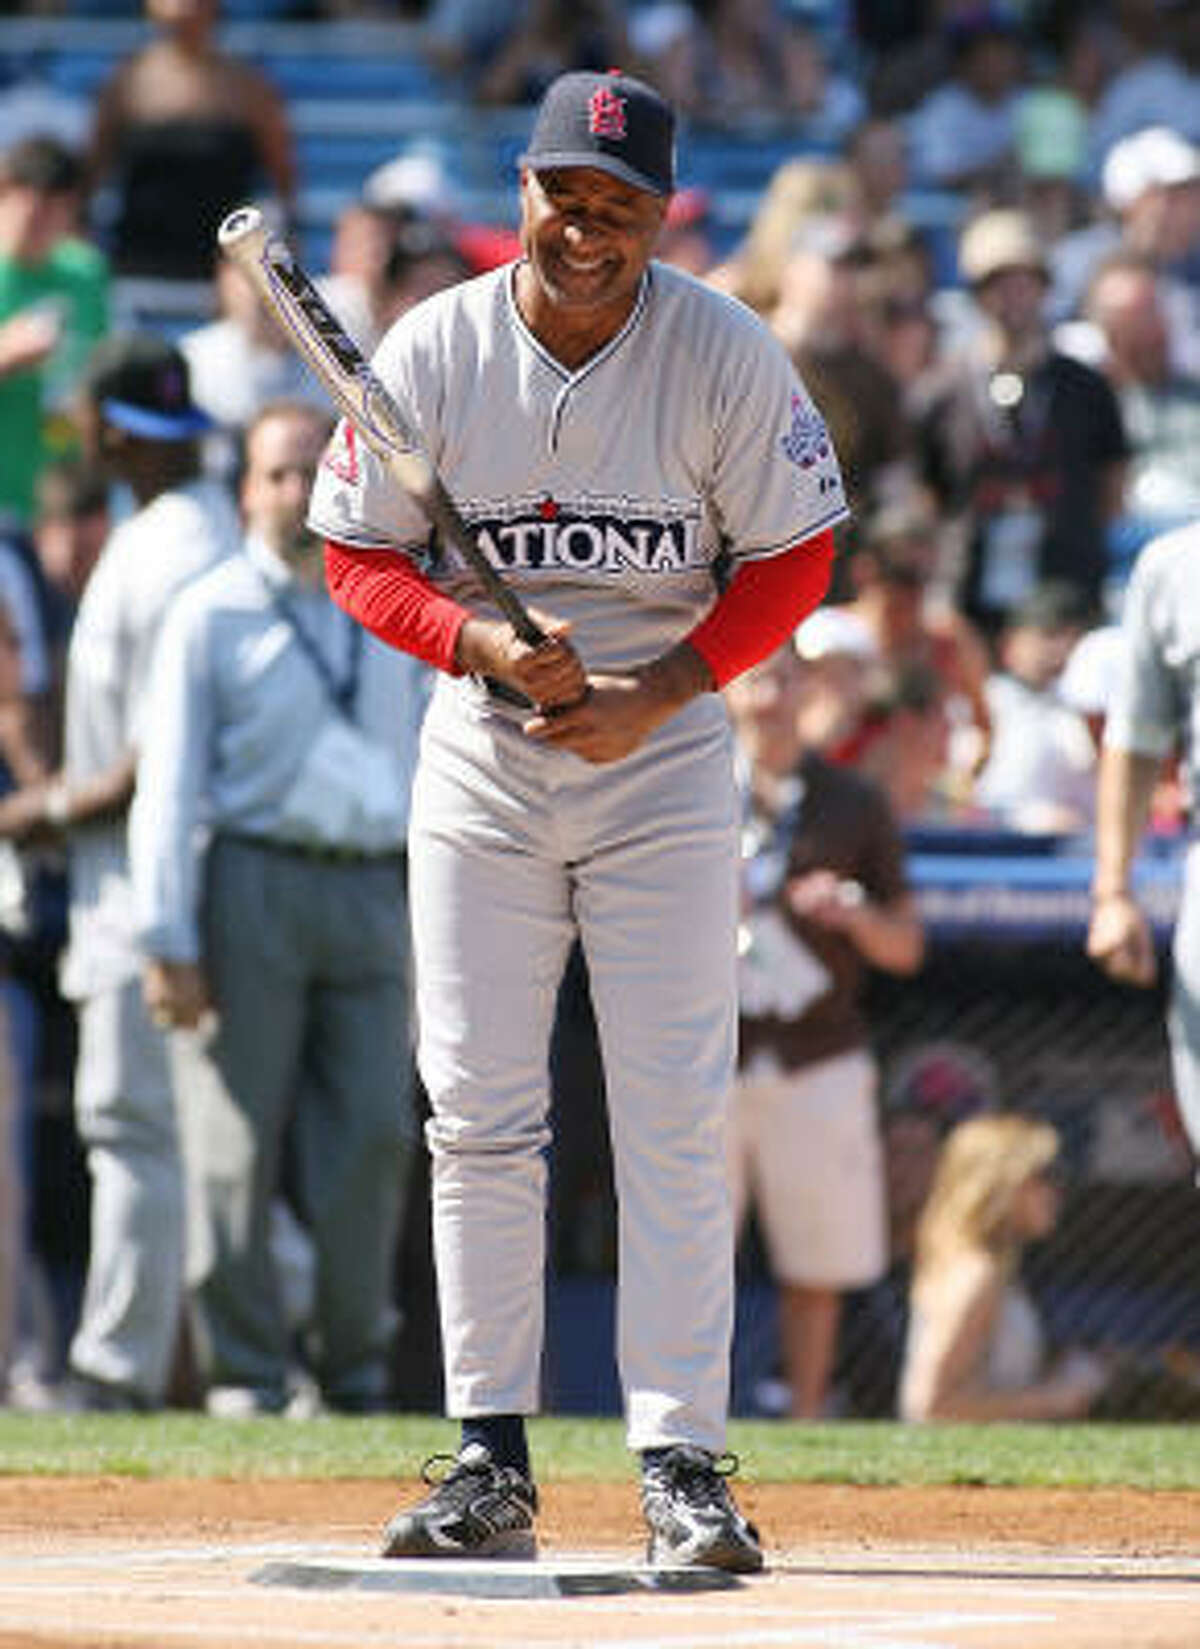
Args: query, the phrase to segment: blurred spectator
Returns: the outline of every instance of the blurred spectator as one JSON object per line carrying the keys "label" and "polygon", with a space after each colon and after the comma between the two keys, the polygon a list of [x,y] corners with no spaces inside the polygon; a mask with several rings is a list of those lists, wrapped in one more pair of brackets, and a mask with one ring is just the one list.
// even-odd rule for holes
{"label": "blurred spectator", "polygon": [[1049,581],[1041,585],[1012,613],[999,641],[1000,668],[989,677],[987,689],[992,725],[991,748],[976,785],[976,802],[1003,824],[1019,831],[1069,833],[1088,829],[1094,812],[1095,750],[1086,722],[1060,698],[1057,684],[1072,650],[1089,627],[1090,608],[1073,586]]}
{"label": "blurred spectator", "polygon": [[943,680],[931,666],[912,659],[888,667],[878,674],[864,714],[862,734],[853,765],[886,795],[896,820],[904,827],[932,822],[963,811],[970,775],[959,765],[952,764],[952,706]]}
{"label": "blurred spectator", "polygon": [[753,1199],[780,1291],[783,1364],[794,1417],[817,1418],[826,1410],[843,1291],[873,1283],[882,1275],[887,1260],[882,1159],[875,1109],[877,1077],[861,1000],[868,968],[909,975],[921,965],[924,939],[906,879],[902,844],[883,795],[862,778],[805,749],[800,737],[800,711],[809,667],[787,646],[726,689],[745,773],[743,940],[741,962],[741,1069],[730,1125],[730,1164],[736,1216],[743,1219]]}
{"label": "blurred spectator", "polygon": [[1011,26],[1041,60],[1054,53],[1065,59],[1071,19],[1060,23],[1058,5],[1003,4],[991,7],[976,0],[899,0],[899,4],[874,5],[863,2],[855,5],[855,37],[862,58],[869,104],[873,112],[888,118],[908,118],[934,93],[953,80],[964,29],[967,36],[993,13],[997,14],[1002,30]]}
{"label": "blurred spectator", "polygon": [[1089,134],[1092,115],[1118,61],[1116,30],[1105,13],[1064,6],[1058,26],[1050,26],[1050,49],[1039,58],[1040,77],[1021,98],[1016,117],[1016,154],[1019,180],[1012,202],[1028,212],[1053,261],[1060,241],[1083,234],[1095,221],[1099,205],[1089,161]]}
{"label": "blurred spectator", "polygon": [[851,761],[857,753],[863,721],[880,664],[876,643],[864,621],[841,605],[826,604],[808,617],[796,630],[794,648],[806,667],[804,691],[797,713],[803,747],[838,761]]}
{"label": "blurred spectator", "polygon": [[951,64],[950,77],[924,97],[909,119],[910,161],[913,181],[917,186],[980,190],[991,194],[1012,178],[1015,164],[1016,115],[1027,73],[1024,33],[1017,13],[1004,4],[983,4],[954,12],[945,24]]}
{"label": "blurred spectator", "polygon": [[107,272],[103,257],[77,235],[83,173],[78,157],[53,138],[32,136],[0,158],[0,421],[5,435],[0,447],[0,530],[27,537],[33,515],[36,477],[49,458],[62,455],[74,443],[74,431],[64,412],[89,349],[107,328]]}
{"label": "blurred spectator", "polygon": [[684,6],[672,0],[651,0],[650,6],[634,8],[630,36],[643,57],[646,76],[678,99],[678,105],[695,125],[733,130],[776,126],[801,131],[812,140],[837,146],[862,117],[866,106],[858,86],[831,65],[822,39],[796,12],[771,0],[692,0]]}
{"label": "blurred spectator", "polygon": [[1200,144],[1200,14],[1191,0],[1119,0],[1115,8],[1122,58],[1099,98],[1092,117],[1089,138],[1090,173],[1098,177],[1115,144],[1168,116],[1184,136]]}
{"label": "blurred spectator", "polygon": [[31,137],[51,137],[73,151],[82,152],[88,137],[92,116],[91,101],[85,94],[68,91],[54,84],[48,72],[49,64],[41,55],[28,55],[21,61],[11,60],[0,68],[0,151],[4,151]]}
{"label": "blurred spectator", "polygon": [[766,319],[797,367],[823,417],[838,452],[849,501],[860,514],[869,499],[887,495],[907,483],[913,473],[914,431],[905,414],[901,389],[867,343],[869,329],[861,305],[859,277],[864,257],[863,247],[850,228],[838,219],[816,219],[800,231],[780,271],[778,301]]}
{"label": "blurred spectator", "polygon": [[302,397],[324,407],[328,396],[298,352],[276,315],[244,270],[229,259],[220,259],[215,272],[218,318],[180,334],[178,344],[188,366],[193,399],[213,424],[203,439],[205,471],[228,485],[235,481],[243,433],[262,406],[282,397]]}
{"label": "blurred spectator", "polygon": [[19,671],[20,691],[0,696],[0,792],[14,784],[28,784],[44,776],[54,733],[49,695],[50,679],[43,609],[44,597],[36,557],[25,534],[0,537],[0,604],[4,612],[5,637]]}
{"label": "blurred spectator", "polygon": [[282,96],[255,67],[221,50],[217,40],[220,0],[145,0],[145,14],[155,30],[151,39],[120,64],[98,92],[89,159],[94,221],[118,275],[206,281],[216,267],[216,229],[230,208],[268,192],[290,216],[294,202],[296,174],[288,115]]}
{"label": "blurred spectator", "polygon": [[[803,21],[799,9],[782,6],[782,31],[779,44],[783,81],[782,95],[777,112],[782,125],[798,128],[803,140],[841,150],[861,123],[868,109],[856,77],[841,73],[831,59],[830,51],[818,30]],[[726,0],[726,10],[733,9],[731,0]],[[746,10],[744,0],[738,11]]]}
{"label": "blurred spectator", "polygon": [[379,307],[380,322],[385,330],[417,303],[437,292],[468,278],[473,271],[454,237],[433,224],[416,222],[401,228],[396,234],[384,271]]}
{"label": "blurred spectator", "polygon": [[1058,682],[1058,696],[1063,703],[1083,717],[1088,726],[1096,751],[1100,749],[1108,704],[1119,667],[1122,642],[1120,624],[1101,624],[1085,631],[1071,648]]}
{"label": "blurred spectator", "polygon": [[[39,1198],[52,1198],[54,1243],[26,1249],[21,1275],[18,1358],[10,1400],[19,1406],[45,1406],[49,1387],[61,1378],[68,1342],[77,1322],[86,1250],[72,1197],[82,1189],[76,1132],[60,1098],[69,1093],[74,1056],[74,1022],[58,987],[57,967],[65,935],[67,896],[65,860],[59,845],[31,846],[2,843],[8,877],[0,927],[4,972],[0,1065],[12,1087],[20,1150],[21,1196],[26,1208],[23,1246],[34,1242],[38,1225],[46,1229]],[[35,784],[61,763],[66,649],[76,604],[108,530],[108,489],[100,475],[77,460],[57,460],[40,474],[34,535],[37,577],[31,584],[42,664],[41,687],[32,695],[25,660],[21,658],[22,692],[0,696],[0,725],[17,716],[29,726],[35,759],[24,766],[8,758],[9,783]]]}
{"label": "blurred spectator", "polygon": [[[1104,624],[1086,632],[1073,647],[1059,680],[1058,695],[1063,704],[1080,714],[1086,723],[1098,756],[1102,750],[1109,709],[1125,668],[1125,636],[1120,623]],[[1180,752],[1175,751],[1163,763],[1151,791],[1147,817],[1148,830],[1159,838],[1179,837],[1187,829],[1189,810],[1187,771]]]}
{"label": "blurred spectator", "polygon": [[642,67],[643,76],[689,121],[695,120],[703,110],[704,94],[703,84],[706,41],[700,10],[689,0],[643,0],[630,9],[628,23],[631,46]]}
{"label": "blurred spectator", "polygon": [[323,282],[324,294],[364,352],[369,352],[378,329],[374,314],[376,300],[398,223],[412,221],[415,214],[392,210],[363,197],[346,203],[334,220],[329,259],[329,270]]}
{"label": "blurred spectator", "polygon": [[82,596],[111,527],[107,478],[99,467],[78,458],[57,461],[44,468],[38,479],[34,542],[39,572],[39,594],[47,660],[49,710],[47,746],[51,763],[57,767],[62,758],[63,709],[69,637]]}
{"label": "blurred spectator", "polygon": [[396,312],[405,305],[405,287],[415,287],[438,262],[453,275],[477,273],[515,259],[521,251],[517,233],[506,226],[472,222],[464,219],[459,191],[439,157],[431,153],[415,150],[400,154],[375,169],[365,180],[359,199],[346,205],[336,219],[328,274],[320,283],[329,303],[360,348],[369,356]]}
{"label": "blurred spectator", "polygon": [[1061,84],[1044,84],[1032,88],[1021,97],[1015,119],[1016,203],[1026,211],[1039,238],[1048,249],[1085,222],[1088,215],[1088,197],[1082,179],[1086,143],[1087,111],[1078,98]]}
{"label": "blurred spectator", "polygon": [[286,1184],[315,1246],[317,1285],[303,1350],[327,1408],[360,1414],[387,1406],[395,1319],[392,1290],[412,1134],[405,897],[402,863],[412,766],[424,697],[422,667],[369,637],[331,603],[324,585],[320,541],[304,527],[309,491],[331,430],[329,417],[302,403],[272,402],[248,428],[241,499],[247,534],[243,549],[183,592],[164,623],[152,680],[155,714],[142,745],[130,830],[130,863],[146,1003],[156,1024],[172,1027],[171,1056],[189,1208],[188,1281],[195,1326],[195,1354],[209,1412],[230,1418],[284,1410],[293,1349],[270,1241],[272,1200]]}
{"label": "blurred spectator", "polygon": [[1107,1375],[1100,1359],[1078,1349],[1052,1360],[1042,1319],[1020,1276],[1021,1260],[1030,1244],[1049,1236],[1057,1223],[1062,1199],[1056,1131],[1047,1124],[1015,1113],[974,1117],[954,1127],[943,1146],[918,1227],[909,1324],[899,1396],[899,1417],[911,1421],[1062,1420],[1085,1417],[1103,1387]]}
{"label": "blurred spectator", "polygon": [[459,82],[464,89],[471,87],[489,62],[495,58],[512,29],[522,22],[531,10],[531,0],[512,0],[502,9],[492,0],[430,0],[422,33],[424,50],[435,69],[440,73]]}
{"label": "blurred spectator", "polygon": [[852,196],[848,176],[842,163],[819,159],[797,158],[783,162],[772,175],[757,204],[746,235],[729,259],[708,274],[708,281],[742,300],[765,319],[779,303],[781,275],[799,234],[813,218],[836,217],[850,206]]}
{"label": "blurred spectator", "polygon": [[[1200,284],[1192,261],[1200,252],[1200,151],[1171,127],[1157,126],[1140,130],[1115,146],[1104,165],[1103,195],[1108,211],[1102,218],[1064,237],[1048,254],[1053,282],[1048,305],[1051,321],[1076,318],[1083,307],[1089,283],[1102,261],[1122,251],[1146,259],[1161,274],[1170,334],[1172,363],[1179,370],[1200,372]],[[1087,336],[1075,342],[1076,353],[1085,354]]]}
{"label": "blurred spectator", "polygon": [[679,188],[671,198],[655,252],[656,257],[703,279],[718,261],[714,232],[713,200],[708,191],[697,186]]}
{"label": "blurred spectator", "polygon": [[[1118,622],[1089,629],[1073,647],[1059,680],[1058,693],[1060,700],[1084,718],[1098,753],[1102,750],[1109,710],[1126,668],[1124,630]],[[1187,827],[1189,808],[1186,771],[1179,752],[1173,752],[1165,761],[1152,790],[1148,813],[1148,827],[1152,834],[1162,837],[1179,836]]]}
{"label": "blurred spectator", "polygon": [[1053,349],[1043,313],[1048,278],[1044,252],[1026,215],[1001,208],[981,214],[967,226],[960,243],[960,263],[981,323],[956,353],[949,353],[920,388],[914,405],[924,478],[960,540],[956,601],[991,639],[1002,622],[1044,578],[1071,581],[1098,616],[1108,569],[1107,536],[1110,522],[1121,506],[1128,446],[1113,389],[1099,373]]}
{"label": "blurred spectator", "polygon": [[884,1153],[889,1263],[885,1274],[874,1286],[854,1293],[847,1301],[836,1372],[848,1417],[895,1419],[909,1317],[911,1284],[917,1228],[929,1194],[944,1138],[955,1124],[991,1102],[956,1062],[954,1050],[932,1046],[910,1071],[911,1084],[884,1095],[880,1125]]}
{"label": "blurred spectator", "polygon": [[0,836],[24,843],[67,837],[70,873],[69,932],[62,970],[63,993],[75,1003],[80,1027],[74,1104],[91,1178],[91,1231],[88,1275],[79,1327],[71,1348],[72,1402],[87,1409],[154,1408],[165,1399],[176,1342],[182,1293],[182,1189],[165,1045],[141,1003],[125,837],[144,718],[154,710],[146,691],[151,655],[163,614],[181,585],[234,547],[237,537],[236,512],[223,487],[200,479],[196,436],[206,421],[190,400],[186,364],[177,350],[153,336],[115,335],[99,344],[88,364],[79,414],[86,452],[131,490],[137,508],[111,533],[84,593],[68,651],[65,766],[49,780],[0,798]]}
{"label": "blurred spectator", "polygon": [[446,225],[457,221],[461,214],[459,190],[439,150],[417,146],[408,147],[373,169],[362,183],[360,205],[368,211],[386,216],[392,230],[415,219],[430,220]]}
{"label": "blurred spectator", "polygon": [[1120,253],[1104,262],[1092,278],[1084,313],[1098,335],[1102,351],[1098,364],[1115,389],[1132,449],[1123,515],[1114,523],[1110,550],[1116,575],[1126,575],[1137,552],[1152,536],[1200,516],[1200,375],[1178,372],[1172,365],[1168,322],[1161,275],[1146,260]]}
{"label": "blurred spectator", "polygon": [[860,334],[865,345],[899,385],[905,403],[911,389],[936,362],[941,329],[934,307],[936,273],[932,251],[923,233],[902,217],[888,213],[863,232],[861,263],[857,277]]}
{"label": "blurred spectator", "polygon": [[604,70],[617,65],[636,73],[621,0],[576,0],[568,7],[555,0],[525,0],[500,42],[477,73],[469,89],[475,100],[486,105],[523,105],[537,102],[552,80],[563,73],[576,70]]}
{"label": "blurred spectator", "polygon": [[865,234],[878,222],[898,212],[900,201],[910,183],[907,134],[899,121],[877,115],[868,115],[846,137],[843,152],[847,171],[851,216]]}
{"label": "blurred spectator", "polygon": [[967,618],[948,600],[943,578],[938,522],[930,509],[915,497],[883,505],[866,518],[849,568],[854,594],[844,610],[861,618],[872,636],[880,659],[890,668],[913,662],[927,665],[937,673],[948,696],[961,702],[963,715],[978,729],[982,749],[986,742],[989,723],[984,691],[990,661],[986,646]]}

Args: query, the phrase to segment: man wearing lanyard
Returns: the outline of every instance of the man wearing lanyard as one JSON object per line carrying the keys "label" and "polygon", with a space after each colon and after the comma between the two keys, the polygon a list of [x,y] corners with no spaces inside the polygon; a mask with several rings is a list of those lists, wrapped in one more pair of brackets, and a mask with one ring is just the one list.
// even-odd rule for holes
{"label": "man wearing lanyard", "polygon": [[366,636],[327,599],[318,544],[303,525],[308,491],[330,429],[317,409],[283,401],[264,408],[248,432],[242,501],[247,531],[244,552],[191,590],[163,634],[131,828],[131,853],[147,1005],[158,1023],[172,1027],[172,1064],[188,1187],[188,1266],[198,1367],[211,1413],[276,1413],[286,1405],[292,1349],[269,1241],[273,1200],[284,1184],[312,1236],[316,1262],[315,1303],[306,1355],[325,1406],[345,1413],[375,1410],[388,1401],[394,1270],[411,1136],[404,864],[409,779],[424,696],[421,666]]}
{"label": "man wearing lanyard", "polygon": [[1046,578],[1070,582],[1099,616],[1108,573],[1107,536],[1109,525],[1121,506],[1128,445],[1115,395],[1101,374],[1053,348],[1044,313],[1049,278],[1044,250],[1026,214],[1006,208],[984,212],[967,224],[960,243],[958,264],[978,314],[962,349],[950,351],[918,391],[916,409],[923,477],[962,542],[956,604],[992,639],[1006,620]]}

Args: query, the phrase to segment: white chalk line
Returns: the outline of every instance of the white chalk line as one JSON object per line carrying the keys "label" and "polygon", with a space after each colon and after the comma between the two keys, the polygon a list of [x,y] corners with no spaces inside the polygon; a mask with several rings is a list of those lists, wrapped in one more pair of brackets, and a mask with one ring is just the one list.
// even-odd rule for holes
{"label": "white chalk line", "polygon": [[[603,1649],[719,1649],[728,1645],[760,1649],[776,1646],[780,1649],[955,1649],[954,1641],[940,1635],[946,1629],[992,1627],[1024,1628],[1051,1623],[1052,1617],[1014,1614],[938,1616],[928,1621],[921,1618],[883,1622],[850,1622],[795,1624],[784,1628],[695,1633],[600,1639]],[[374,1639],[396,1643],[395,1618],[375,1625],[367,1623],[348,1630],[256,1622],[235,1627],[237,1642],[275,1642],[361,1645]],[[122,1637],[132,1639],[191,1641],[216,1637],[231,1630],[227,1622],[206,1626],[200,1623],[169,1622],[150,1624],[121,1623]],[[98,1626],[93,1616],[88,1622],[71,1615],[51,1617],[40,1611],[35,1620],[6,1622],[6,1629],[36,1628],[40,1632],[93,1638]],[[407,1649],[443,1649],[454,1640],[444,1628],[433,1634],[415,1633],[406,1628],[402,1638]],[[568,1649],[582,1641],[575,1635],[558,1641],[558,1649]],[[478,1636],[462,1637],[463,1644],[479,1644]],[[939,1633],[937,1639],[924,1635],[932,1630]],[[545,1640],[551,1649],[555,1640]]]}

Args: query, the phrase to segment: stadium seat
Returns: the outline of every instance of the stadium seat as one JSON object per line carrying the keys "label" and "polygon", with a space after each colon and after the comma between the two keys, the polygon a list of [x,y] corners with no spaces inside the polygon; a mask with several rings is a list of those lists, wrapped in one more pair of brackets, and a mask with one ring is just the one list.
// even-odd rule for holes
{"label": "stadium seat", "polygon": [[256,56],[259,65],[288,100],[326,98],[388,101],[394,99],[429,98],[437,88],[431,71],[418,57],[392,53],[381,56],[329,55],[318,53],[285,53],[266,49]]}
{"label": "stadium seat", "polygon": [[45,64],[45,74],[49,83],[62,92],[78,97],[92,97],[109,77],[120,60],[119,55],[107,50],[88,51],[77,49],[50,55]]}

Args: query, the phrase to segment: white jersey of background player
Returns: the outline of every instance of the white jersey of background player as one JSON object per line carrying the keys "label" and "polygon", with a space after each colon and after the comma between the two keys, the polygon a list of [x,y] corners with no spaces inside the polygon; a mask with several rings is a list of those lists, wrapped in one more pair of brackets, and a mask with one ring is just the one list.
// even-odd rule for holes
{"label": "white jersey of background player", "polygon": [[[334,596],[377,633],[443,667],[424,733],[413,803],[410,862],[421,1071],[431,1100],[435,1232],[449,1412],[465,1421],[459,1472],[487,1474],[471,1444],[527,1476],[527,1458],[505,1447],[502,1420],[538,1409],[550,1024],[564,960],[577,933],[587,958],[605,1065],[620,1215],[619,1351],[630,1447],[643,1452],[643,1495],[655,1557],[750,1567],[762,1562],[740,1524],[675,1545],[661,1532],[652,1467],[728,1511],[711,1465],[724,1443],[733,1295],[732,1238],[722,1144],[735,1047],[736,806],[728,718],[716,687],[782,642],[825,591],[835,523],[846,515],[841,479],[823,422],[778,344],[748,309],[648,257],[671,177],[670,114],[657,95],[626,77],[574,73],[547,92],[521,176],[526,260],[438,294],[405,315],[383,342],[374,363],[490,558],[552,629],[549,700],[540,696],[537,660],[519,645],[490,650],[503,668],[466,674],[453,603],[495,618],[450,549],[431,558],[426,521],[360,441],[342,426],[314,491],[310,520],[332,541],[327,562]],[[594,349],[548,348],[580,308],[556,303],[556,281],[575,299],[605,278],[605,260],[633,268],[627,303]],[[513,1529],[443,1535],[437,1492],[425,1508],[392,1524],[391,1554],[513,1549]],[[546,713],[513,707],[511,687],[522,685]],[[665,708],[631,712],[661,687]]]}

